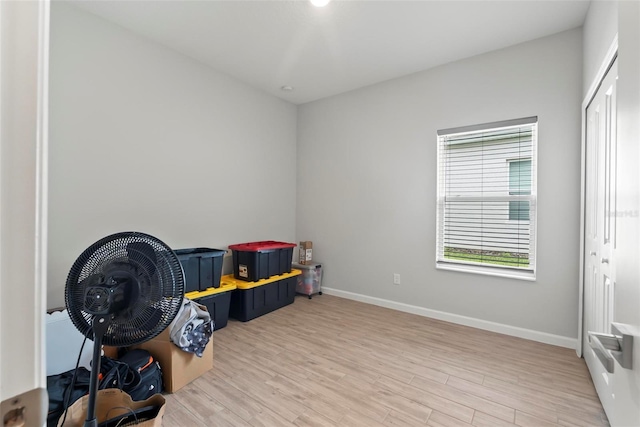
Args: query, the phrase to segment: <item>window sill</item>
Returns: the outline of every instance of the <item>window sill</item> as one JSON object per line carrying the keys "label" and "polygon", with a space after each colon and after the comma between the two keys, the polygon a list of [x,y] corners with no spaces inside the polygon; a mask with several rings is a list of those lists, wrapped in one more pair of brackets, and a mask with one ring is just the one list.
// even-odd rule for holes
{"label": "window sill", "polygon": [[497,268],[485,266],[478,266],[453,263],[436,262],[436,269],[446,270],[467,273],[477,274],[508,278],[527,281],[536,281],[536,277],[535,272],[527,271],[519,271],[508,269]]}

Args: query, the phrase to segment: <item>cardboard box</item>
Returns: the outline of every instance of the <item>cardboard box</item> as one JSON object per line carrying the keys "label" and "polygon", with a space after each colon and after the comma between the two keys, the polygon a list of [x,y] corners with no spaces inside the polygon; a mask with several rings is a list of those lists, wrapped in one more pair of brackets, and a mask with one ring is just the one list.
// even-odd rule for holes
{"label": "cardboard box", "polygon": [[[164,391],[173,393],[191,382],[213,368],[213,344],[211,339],[205,349],[201,358],[191,353],[186,352],[182,350],[170,341],[169,328],[167,328],[160,335],[153,339],[144,343],[129,348],[134,349],[138,348],[147,350],[159,363],[162,370],[163,382]],[[104,346],[104,352],[106,356],[114,358],[117,353],[117,348]]]}
{"label": "cardboard box", "polygon": [[[165,400],[162,395],[156,394],[143,401],[133,401],[127,393],[117,389],[104,389],[98,391],[96,398],[96,417],[98,424],[119,416],[132,413],[130,411],[150,406],[156,407],[149,415],[150,419],[141,420],[135,425],[146,427],[160,427],[165,410]],[[88,408],[88,394],[74,403],[69,407],[65,423],[63,425],[61,417],[57,426],[70,427],[81,427],[84,425]],[[125,425],[131,425],[127,423]]]}
{"label": "cardboard box", "polygon": [[299,244],[299,264],[305,265],[311,263],[312,259],[312,241],[301,241]]}
{"label": "cardboard box", "polygon": [[209,341],[201,358],[191,353],[186,352],[182,350],[170,341],[168,328],[157,337],[140,345],[131,347],[132,349],[139,348],[147,350],[159,363],[162,370],[164,390],[168,392],[175,392],[208,371],[213,368],[213,346],[212,339]]}

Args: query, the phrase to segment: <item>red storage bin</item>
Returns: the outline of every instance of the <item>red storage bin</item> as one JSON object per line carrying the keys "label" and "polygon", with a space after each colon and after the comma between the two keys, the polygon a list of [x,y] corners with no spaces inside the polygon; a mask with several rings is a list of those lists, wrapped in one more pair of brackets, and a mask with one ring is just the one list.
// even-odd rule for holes
{"label": "red storage bin", "polygon": [[278,275],[289,273],[291,269],[293,249],[297,244],[275,241],[261,241],[230,245],[229,247],[232,251],[234,271],[234,277],[239,280],[248,281],[252,282]]}

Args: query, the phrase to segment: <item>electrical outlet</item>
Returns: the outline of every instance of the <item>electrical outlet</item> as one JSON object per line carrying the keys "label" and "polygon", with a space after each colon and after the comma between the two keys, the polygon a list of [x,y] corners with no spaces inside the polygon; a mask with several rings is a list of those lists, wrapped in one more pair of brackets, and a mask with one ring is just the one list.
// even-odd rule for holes
{"label": "electrical outlet", "polygon": [[401,274],[395,273],[393,275],[393,281],[394,285],[399,285],[401,284],[401,280],[400,275]]}

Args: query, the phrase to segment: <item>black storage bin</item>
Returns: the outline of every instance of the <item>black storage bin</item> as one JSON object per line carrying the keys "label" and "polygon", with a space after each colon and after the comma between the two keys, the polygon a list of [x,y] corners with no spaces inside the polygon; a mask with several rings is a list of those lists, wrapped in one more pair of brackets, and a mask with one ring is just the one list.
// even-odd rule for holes
{"label": "black storage bin", "polygon": [[241,244],[231,245],[229,247],[232,251],[233,259],[234,277],[240,280],[252,282],[287,273],[291,271],[294,244],[274,241],[264,241]]}
{"label": "black storage bin", "polygon": [[[297,280],[296,276],[300,274],[296,269],[297,274],[256,286],[252,283],[246,282],[239,283],[235,282],[238,288],[232,292],[229,316],[241,321],[245,322],[253,319],[290,304],[294,302]],[[249,286],[241,286],[244,283]]]}
{"label": "black storage bin", "polygon": [[203,291],[209,288],[219,288],[220,282],[223,261],[223,257],[226,252],[225,250],[206,248],[190,248],[174,250],[184,270],[185,282],[185,293],[197,291]]}
{"label": "black storage bin", "polygon": [[193,301],[206,306],[214,323],[214,331],[223,328],[227,325],[229,315],[231,295],[233,291],[226,291],[224,292],[218,293],[198,298],[191,298]]}

